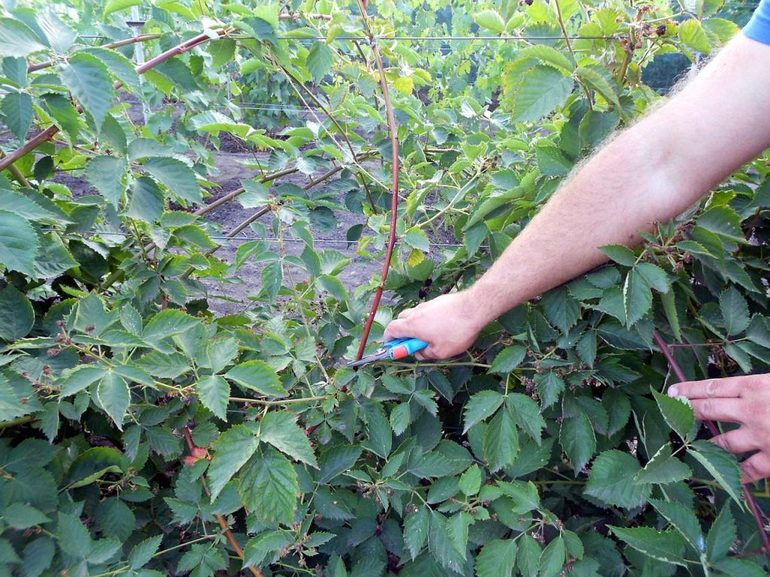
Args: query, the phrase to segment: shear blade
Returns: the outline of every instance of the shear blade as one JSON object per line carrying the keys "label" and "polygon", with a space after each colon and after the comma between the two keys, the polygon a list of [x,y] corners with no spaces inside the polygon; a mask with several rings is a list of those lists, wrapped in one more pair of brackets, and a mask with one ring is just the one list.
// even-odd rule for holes
{"label": "shear blade", "polygon": [[356,361],[352,361],[348,363],[348,367],[355,368],[374,362],[387,358],[387,351],[383,350],[373,354],[362,357],[361,359]]}

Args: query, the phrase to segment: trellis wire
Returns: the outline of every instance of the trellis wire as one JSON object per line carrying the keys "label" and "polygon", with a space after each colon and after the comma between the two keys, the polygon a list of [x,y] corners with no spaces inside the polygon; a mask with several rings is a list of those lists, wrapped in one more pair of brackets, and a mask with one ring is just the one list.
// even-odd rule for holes
{"label": "trellis wire", "polygon": [[[447,42],[456,41],[512,41],[516,40],[533,41],[556,41],[565,40],[564,35],[552,36],[502,35],[498,36],[374,36],[373,41],[443,41]],[[300,37],[286,36],[278,36],[273,39],[287,41],[330,41],[326,36],[304,36]],[[569,40],[615,41],[623,39],[619,36],[567,36]],[[338,36],[332,41],[358,41],[367,42],[371,39],[366,36]],[[111,39],[110,37],[102,35],[79,35],[80,39]],[[246,35],[230,35],[226,38],[237,39],[260,39],[255,37]]]}

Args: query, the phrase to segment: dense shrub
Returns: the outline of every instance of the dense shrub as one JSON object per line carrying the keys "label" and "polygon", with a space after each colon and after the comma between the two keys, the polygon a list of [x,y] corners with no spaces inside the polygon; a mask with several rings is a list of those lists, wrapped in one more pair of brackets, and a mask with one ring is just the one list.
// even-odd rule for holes
{"label": "dense shrub", "polygon": [[[74,2],[7,6],[1,22],[3,149],[14,162],[0,175],[0,339],[0,575],[171,575],[184,574],[365,575],[590,576],[767,575],[759,531],[743,499],[736,459],[703,439],[688,405],[660,394],[673,376],[652,335],[657,329],[690,379],[766,370],[770,355],[766,281],[770,192],[766,158],[749,165],[676,222],[663,223],[639,250],[608,246],[611,263],[506,314],[486,329],[467,356],[442,363],[383,363],[355,372],[344,364],[355,355],[378,275],[354,287],[348,272],[381,261],[389,230],[391,149],[373,45],[380,50],[395,109],[403,164],[397,250],[369,348],[397,309],[472,283],[506,247],[573,167],[616,128],[625,126],[659,98],[641,79],[645,66],[660,54],[706,55],[738,30],[709,0],[673,13],[667,3],[515,2],[376,2],[364,20],[358,6],[329,1],[278,3],[154,1],[142,34],[150,62],[137,72],[132,62],[126,15],[134,1]],[[292,101],[314,109],[274,135],[247,123],[222,87],[259,66],[292,90]],[[215,184],[218,146],[226,136],[252,152],[259,175],[223,192]],[[222,286],[251,280],[259,277],[239,310],[223,315],[217,296]],[[216,198],[250,211],[241,228],[210,219]],[[338,251],[315,239],[335,226],[350,227]],[[386,36],[445,36],[486,40],[394,40]],[[149,106],[148,125],[136,120],[136,100]]]}

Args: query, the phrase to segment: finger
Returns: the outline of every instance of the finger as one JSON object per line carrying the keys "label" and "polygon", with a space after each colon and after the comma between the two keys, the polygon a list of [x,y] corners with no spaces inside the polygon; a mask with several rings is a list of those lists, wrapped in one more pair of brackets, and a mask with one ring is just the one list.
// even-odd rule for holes
{"label": "finger", "polygon": [[748,483],[755,482],[765,478],[770,477],[770,455],[764,452],[760,452],[750,457],[741,464],[741,467],[743,471],[743,482]]}
{"label": "finger", "polygon": [[383,341],[386,342],[393,339],[407,336],[409,325],[406,319],[397,319],[390,322],[383,333]]}
{"label": "finger", "polygon": [[743,376],[718,379],[711,379],[678,383],[669,388],[668,393],[671,396],[684,396],[691,399],[701,399],[718,397],[723,398],[733,398],[740,397],[743,390],[752,383],[756,381],[756,375]]}
{"label": "finger", "polygon": [[413,312],[414,310],[415,309],[411,308],[410,309],[406,309],[402,311],[398,314],[398,319],[404,319],[408,318]]}
{"label": "finger", "polygon": [[741,423],[746,412],[744,402],[734,398],[720,398],[716,399],[696,399],[692,401],[692,405],[695,412],[696,417],[701,420],[711,420]]}
{"label": "finger", "polygon": [[740,428],[715,436],[710,440],[722,448],[732,453],[739,454],[757,450],[761,448],[749,431],[745,428]]}

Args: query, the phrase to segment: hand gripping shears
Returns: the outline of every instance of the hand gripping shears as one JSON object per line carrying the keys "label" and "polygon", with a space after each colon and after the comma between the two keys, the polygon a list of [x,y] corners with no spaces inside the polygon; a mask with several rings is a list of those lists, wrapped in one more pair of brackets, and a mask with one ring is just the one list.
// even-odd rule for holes
{"label": "hand gripping shears", "polygon": [[414,354],[424,349],[429,346],[428,342],[415,338],[398,338],[386,342],[381,349],[372,354],[363,357],[359,360],[348,363],[348,367],[358,367],[381,360],[399,360]]}

